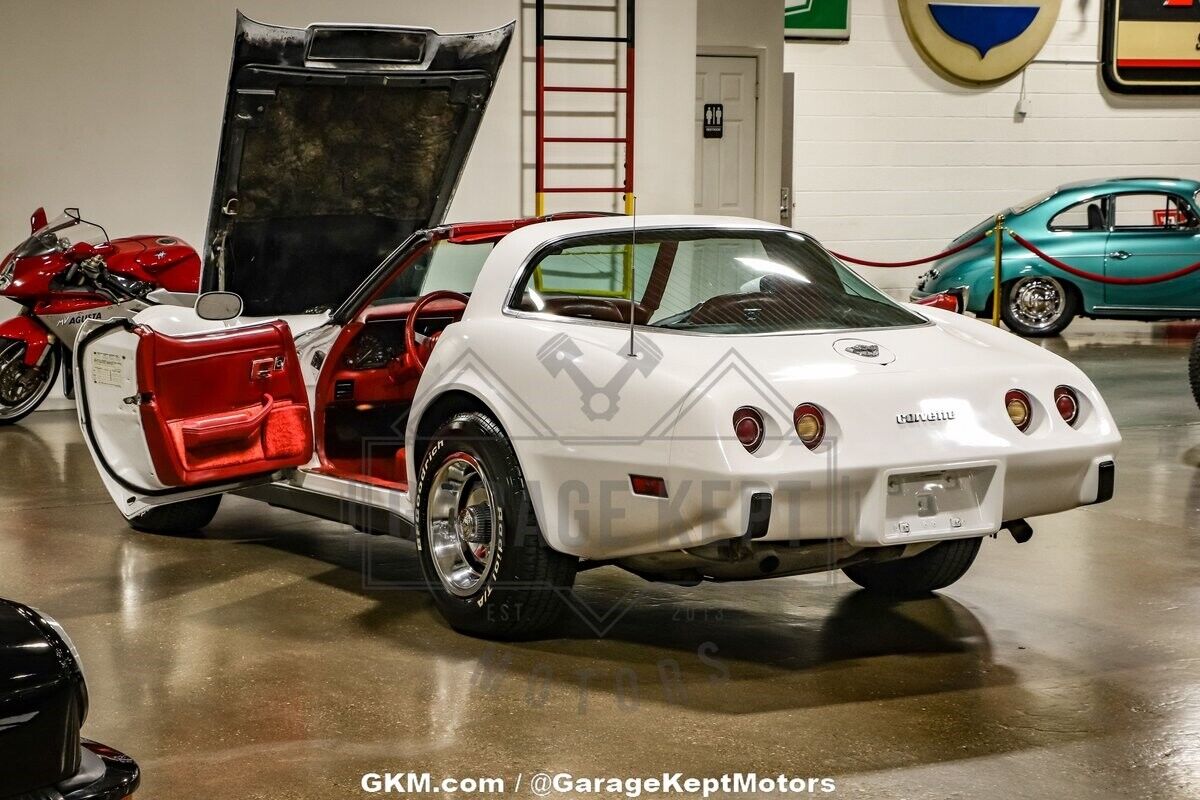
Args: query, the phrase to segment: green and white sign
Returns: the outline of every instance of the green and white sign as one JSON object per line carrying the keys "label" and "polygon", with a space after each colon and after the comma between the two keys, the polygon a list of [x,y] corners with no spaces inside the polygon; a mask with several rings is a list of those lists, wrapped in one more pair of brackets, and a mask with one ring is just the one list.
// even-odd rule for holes
{"label": "green and white sign", "polygon": [[850,0],[784,0],[785,25],[785,38],[790,39],[823,39],[846,40],[850,39]]}

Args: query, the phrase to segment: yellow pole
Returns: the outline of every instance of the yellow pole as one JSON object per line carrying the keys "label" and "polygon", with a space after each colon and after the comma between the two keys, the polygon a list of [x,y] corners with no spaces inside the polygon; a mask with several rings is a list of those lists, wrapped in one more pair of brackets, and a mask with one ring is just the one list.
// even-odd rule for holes
{"label": "yellow pole", "polygon": [[[634,251],[632,242],[624,247],[623,279],[628,292],[629,299],[634,301]],[[624,197],[625,201],[625,214],[632,216],[635,210],[635,199],[632,193],[626,193]],[[634,227],[631,241],[636,238],[636,220],[634,220]]]}
{"label": "yellow pole", "polygon": [[1004,216],[1001,214],[996,216],[995,225],[993,230],[995,253],[992,313],[992,325],[999,327],[1001,319],[1000,309],[1001,297],[1002,269],[1002,252],[1003,244],[1002,237]]}
{"label": "yellow pole", "polygon": [[545,195],[542,191],[535,194],[535,216],[540,217],[545,215]]}

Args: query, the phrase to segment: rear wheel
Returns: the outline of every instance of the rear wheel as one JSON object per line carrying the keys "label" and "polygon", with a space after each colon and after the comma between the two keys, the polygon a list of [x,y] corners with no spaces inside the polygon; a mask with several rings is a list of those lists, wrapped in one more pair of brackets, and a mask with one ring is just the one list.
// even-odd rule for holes
{"label": "rear wheel", "polygon": [[165,535],[181,535],[197,532],[209,524],[219,508],[222,495],[221,494],[158,506],[152,508],[129,520],[130,526],[136,530],[144,532]]}
{"label": "rear wheel", "polygon": [[884,594],[908,597],[924,595],[953,584],[967,572],[979,551],[982,539],[973,538],[943,542],[914,556],[881,563],[855,565],[844,568],[843,572],[857,584],[868,590]]}
{"label": "rear wheel", "polygon": [[1200,406],[1200,335],[1199,333],[1193,342],[1190,354],[1189,363],[1189,379],[1193,397],[1198,406]]}
{"label": "rear wheel", "polygon": [[525,638],[541,633],[555,622],[564,607],[564,597],[572,587],[579,560],[551,549],[541,534],[515,452],[498,423],[482,413],[468,412],[455,415],[433,434],[417,475],[417,540],[422,573],[440,612],[454,629],[471,635],[500,639]]}
{"label": "rear wheel", "polygon": [[11,339],[0,339],[0,425],[8,425],[19,421],[40,406],[50,392],[57,378],[60,367],[60,352],[58,347],[51,347],[42,364],[31,367],[24,364],[26,343]]}
{"label": "rear wheel", "polygon": [[1014,332],[1027,337],[1046,337],[1056,335],[1066,328],[1078,313],[1078,298],[1072,288],[1055,278],[1043,275],[1027,275],[1003,287],[1001,313],[1005,324]]}

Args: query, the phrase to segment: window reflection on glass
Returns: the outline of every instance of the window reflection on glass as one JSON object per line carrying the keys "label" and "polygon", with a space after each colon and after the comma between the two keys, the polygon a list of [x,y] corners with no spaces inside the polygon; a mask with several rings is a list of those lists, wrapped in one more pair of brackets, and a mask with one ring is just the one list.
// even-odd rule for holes
{"label": "window reflection on glass", "polygon": [[891,301],[803,235],[784,231],[736,231],[677,229],[637,231],[637,244],[630,244],[630,233],[608,233],[574,238],[541,254],[521,282],[512,302],[515,308],[567,317],[669,330],[715,333],[761,333],[900,326],[923,323],[924,319]]}
{"label": "window reflection on glass", "polygon": [[430,247],[412,264],[397,275],[370,305],[377,306],[413,300],[433,291],[450,290],[468,294],[472,291],[479,273],[494,245],[490,242],[458,243],[442,240]]}

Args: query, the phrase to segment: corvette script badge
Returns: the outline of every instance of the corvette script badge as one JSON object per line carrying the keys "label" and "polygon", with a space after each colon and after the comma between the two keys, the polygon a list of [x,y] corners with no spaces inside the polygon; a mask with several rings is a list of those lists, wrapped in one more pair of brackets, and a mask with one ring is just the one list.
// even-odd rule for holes
{"label": "corvette script badge", "polygon": [[923,422],[929,422],[953,420],[955,417],[955,411],[949,411],[921,412],[915,413],[900,413],[896,415],[896,422],[899,424],[905,424]]}

